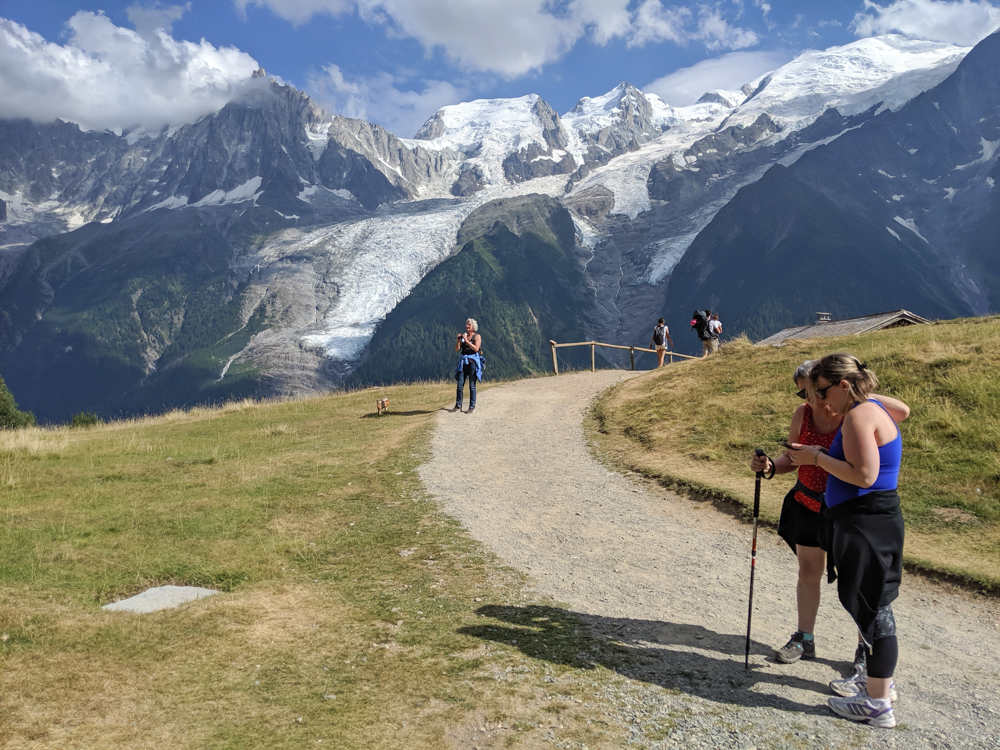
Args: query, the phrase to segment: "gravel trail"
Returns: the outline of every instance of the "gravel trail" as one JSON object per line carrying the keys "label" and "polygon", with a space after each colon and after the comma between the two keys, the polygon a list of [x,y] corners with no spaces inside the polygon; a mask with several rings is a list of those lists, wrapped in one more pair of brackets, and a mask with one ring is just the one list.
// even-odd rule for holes
{"label": "gravel trail", "polygon": [[[828,682],[849,671],[857,634],[837,601],[835,587],[825,585],[817,628],[817,660],[793,665],[775,664],[772,653],[795,629],[795,558],[770,529],[759,532],[750,673],[743,670],[751,527],[710,504],[679,496],[640,478],[612,472],[595,460],[585,443],[581,420],[590,402],[602,390],[634,374],[615,370],[521,381],[483,391],[475,415],[440,413],[433,438],[433,458],[420,469],[425,486],[466,529],[510,565],[531,575],[537,591],[566,604],[592,630],[594,661],[627,677],[599,690],[593,699],[616,725],[624,727],[630,747],[761,747],[1000,748],[1000,609],[996,601],[907,574],[895,610],[900,636],[896,730],[873,729],[838,718],[827,709]],[[625,662],[597,656],[609,641],[623,644],[631,658]],[[466,477],[457,468],[471,460],[477,465],[476,477]],[[503,616],[503,607],[484,608],[492,617]]]}

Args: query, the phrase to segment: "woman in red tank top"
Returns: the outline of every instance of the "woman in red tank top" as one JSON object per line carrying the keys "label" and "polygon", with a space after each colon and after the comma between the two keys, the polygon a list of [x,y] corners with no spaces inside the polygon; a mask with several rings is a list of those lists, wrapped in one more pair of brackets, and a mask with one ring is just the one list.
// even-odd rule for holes
{"label": "woman in red tank top", "polygon": [[[798,628],[786,645],[775,651],[776,658],[782,663],[793,663],[801,659],[815,659],[815,645],[813,634],[820,601],[821,582],[825,568],[825,553],[819,541],[820,516],[819,512],[828,473],[816,466],[798,467],[798,481],[785,497],[778,525],[778,533],[789,545],[798,558],[797,602]],[[818,408],[810,377],[814,361],[807,361],[798,367],[793,376],[794,381],[799,389],[797,395],[807,401],[795,410],[789,431],[788,444],[820,445],[828,450],[843,419]],[[751,468],[755,471],[763,471],[767,475],[789,473],[795,469],[788,455],[782,455],[772,461],[766,457],[752,459]]]}
{"label": "woman in red tank top", "polygon": [[[751,457],[751,470],[764,472],[765,476],[788,473],[798,468],[797,481],[784,499],[777,532],[789,545],[798,558],[797,603],[798,628],[786,645],[775,651],[776,658],[782,663],[793,663],[801,659],[815,659],[815,642],[813,636],[820,600],[822,579],[825,568],[825,552],[819,541],[820,509],[828,473],[820,467],[811,465],[795,467],[787,452],[775,459]],[[789,432],[788,443],[794,445],[816,445],[828,451],[844,417],[834,413],[825,400],[821,402],[816,396],[814,384],[810,376],[815,361],[806,361],[796,369],[793,379],[799,389],[797,395],[807,401],[795,410]],[[908,415],[910,409],[902,402],[886,396],[872,396],[883,402],[890,414],[897,423]],[[860,645],[855,654],[855,664],[863,663],[865,651]]]}

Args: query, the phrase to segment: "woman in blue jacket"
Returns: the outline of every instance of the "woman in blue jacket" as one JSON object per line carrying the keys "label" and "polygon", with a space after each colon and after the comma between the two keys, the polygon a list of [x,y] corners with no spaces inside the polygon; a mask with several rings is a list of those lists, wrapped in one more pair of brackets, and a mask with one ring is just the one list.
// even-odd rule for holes
{"label": "woman in blue jacket", "polygon": [[474,413],[477,396],[476,387],[478,382],[482,380],[483,360],[481,353],[482,339],[478,332],[478,322],[470,317],[465,324],[465,332],[456,336],[455,352],[461,352],[455,375],[457,382],[456,404],[451,411],[461,411],[463,399],[465,381],[469,382],[470,400],[468,414]]}

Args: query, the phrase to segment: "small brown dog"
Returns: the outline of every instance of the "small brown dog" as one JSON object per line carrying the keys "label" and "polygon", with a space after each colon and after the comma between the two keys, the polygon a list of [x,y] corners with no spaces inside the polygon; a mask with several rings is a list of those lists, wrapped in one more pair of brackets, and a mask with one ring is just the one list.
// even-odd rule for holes
{"label": "small brown dog", "polygon": [[382,413],[387,411],[389,402],[389,398],[387,396],[386,398],[378,399],[376,402],[377,414],[380,416]]}

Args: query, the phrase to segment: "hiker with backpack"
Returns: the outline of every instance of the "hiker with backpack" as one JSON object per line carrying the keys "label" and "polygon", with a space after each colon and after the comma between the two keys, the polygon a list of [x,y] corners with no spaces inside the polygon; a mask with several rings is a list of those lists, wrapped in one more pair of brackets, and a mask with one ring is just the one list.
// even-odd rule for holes
{"label": "hiker with backpack", "polygon": [[[713,316],[711,310],[707,309],[703,310],[695,310],[693,314],[693,318],[691,322],[692,329],[695,331],[702,343],[703,348],[702,357],[705,357],[714,352],[718,352],[719,341],[719,337],[717,333],[713,333],[712,320]],[[718,331],[721,332],[721,324],[716,313],[714,317],[717,324]]]}
{"label": "hiker with backpack", "polygon": [[464,393],[465,381],[469,382],[470,399],[469,408],[466,414],[472,414],[476,408],[477,390],[477,382],[481,382],[485,361],[482,352],[482,339],[478,331],[478,322],[471,318],[466,321],[464,333],[457,334],[455,348],[455,352],[462,352],[458,362],[455,375],[457,386],[456,402],[452,412],[461,412]]}
{"label": "hiker with backpack", "polygon": [[657,326],[654,327],[650,344],[650,348],[655,348],[658,356],[658,367],[663,367],[665,356],[667,351],[666,344],[669,343],[670,347],[673,348],[673,342],[664,318],[659,318]]}

